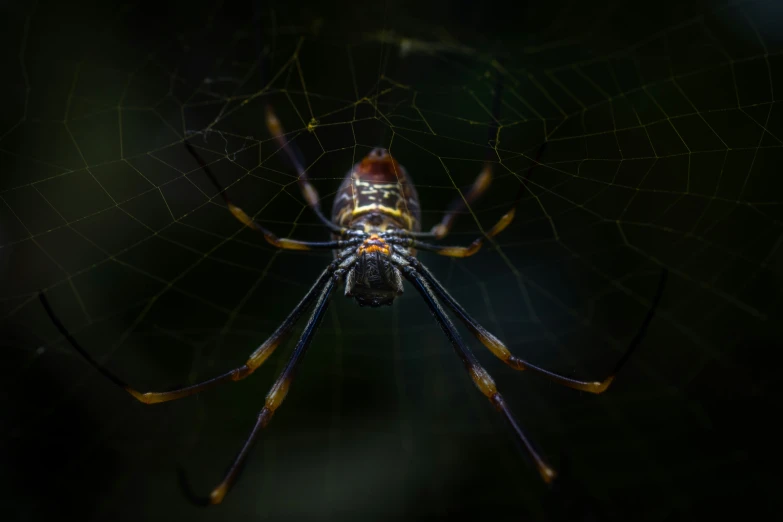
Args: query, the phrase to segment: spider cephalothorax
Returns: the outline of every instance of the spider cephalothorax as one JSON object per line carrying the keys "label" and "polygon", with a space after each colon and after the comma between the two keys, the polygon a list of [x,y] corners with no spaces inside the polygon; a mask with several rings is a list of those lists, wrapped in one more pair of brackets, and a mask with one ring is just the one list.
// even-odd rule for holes
{"label": "spider cephalothorax", "polygon": [[[345,295],[355,298],[361,306],[377,307],[391,304],[403,291],[402,278],[406,279],[421,295],[462,362],[477,388],[506,419],[546,482],[553,480],[556,474],[527,438],[492,379],[461,338],[446,311],[451,310],[477,339],[497,357],[516,370],[528,370],[564,386],[594,393],[605,391],[642,338],[661,296],[667,272],[663,271],[656,296],[641,329],[607,379],[600,381],[579,381],[535,366],[514,355],[502,342],[477,323],[423,264],[414,257],[417,249],[452,257],[466,257],[476,253],[486,239],[499,234],[514,218],[514,210],[524,191],[522,183],[512,207],[496,224],[468,246],[444,246],[423,242],[421,238],[440,240],[447,235],[456,216],[487,189],[491,180],[493,162],[488,159],[472,187],[457,197],[441,221],[428,232],[420,232],[421,217],[417,192],[406,170],[394,160],[387,149],[375,148],[347,174],[335,198],[331,220],[322,213],[318,194],[299,160],[300,155],[289,142],[271,107],[267,107],[267,127],[296,171],[304,199],[332,234],[331,241],[313,242],[280,238],[232,203],[206,163],[186,139],[185,145],[211,180],[234,217],[247,226],[261,233],[271,245],[288,250],[332,250],[336,255],[304,297],[278,328],[252,353],[244,364],[221,375],[187,387],[164,392],[140,393],[103,367],[82,348],[57,319],[43,294],[40,299],[57,328],[91,365],[138,400],[150,404],[183,398],[224,382],[240,380],[254,373],[292,331],[297,321],[309,308],[313,310],[292,355],[270,390],[248,439],[222,481],[204,502],[219,504],[235,480],[254,442],[285,398],[297,367],[302,359],[324,314],[337,283],[345,282]],[[497,122],[499,88],[492,119]],[[489,140],[495,140],[495,127],[489,125]],[[538,164],[543,145],[534,163]]]}
{"label": "spider cephalothorax", "polygon": [[354,297],[360,306],[378,307],[384,305],[391,305],[395,298],[403,293],[402,275],[399,269],[392,262],[392,246],[376,234],[372,234],[357,248],[357,261],[347,274],[345,281],[345,296]]}

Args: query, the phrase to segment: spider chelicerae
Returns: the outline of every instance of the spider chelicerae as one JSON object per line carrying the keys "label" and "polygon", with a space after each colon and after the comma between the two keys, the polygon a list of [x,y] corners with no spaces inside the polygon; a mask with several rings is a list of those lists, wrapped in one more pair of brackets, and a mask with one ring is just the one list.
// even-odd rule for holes
{"label": "spider chelicerae", "polygon": [[[415,256],[416,250],[430,251],[444,256],[465,257],[475,254],[487,238],[497,235],[510,224],[525,188],[522,182],[514,205],[496,224],[468,246],[444,246],[425,242],[421,239],[440,240],[447,236],[457,215],[486,190],[492,179],[493,162],[488,160],[470,189],[456,198],[439,223],[426,233],[420,231],[420,208],[417,192],[406,170],[384,148],[375,148],[347,174],[335,197],[331,219],[327,219],[320,208],[320,198],[299,158],[301,154],[289,140],[272,108],[269,104],[266,109],[266,126],[298,174],[298,183],[306,202],[332,234],[331,241],[311,242],[279,237],[234,205],[207,165],[188,140],[185,145],[215,186],[231,213],[246,226],[260,232],[271,245],[286,250],[333,250],[334,259],[275,332],[254,351],[243,365],[211,379],[172,391],[141,393],[110,372],[83,349],[57,318],[43,293],[39,297],[51,319],[61,333],[84,359],[106,377],[145,404],[161,403],[187,397],[224,382],[244,379],[258,369],[292,331],[299,318],[312,306],[312,311],[302,334],[287,363],[270,390],[249,436],[222,480],[204,502],[214,504],[220,503],[236,479],[254,443],[285,398],[296,370],[303,358],[338,283],[344,283],[346,296],[353,297],[360,306],[378,307],[391,304],[403,291],[403,279],[408,280],[421,295],[478,389],[503,416],[524,447],[545,482],[550,483],[557,475],[524,433],[490,376],[462,340],[443,305],[456,315],[473,335],[498,358],[514,369],[531,371],[564,386],[597,394],[605,391],[638,345],[652,319],[665,283],[667,271],[662,272],[657,293],[637,334],[608,377],[600,381],[579,381],[533,365],[511,353],[501,341],[476,322],[424,265]],[[493,118],[495,123],[500,96],[497,88]],[[495,138],[496,124],[489,124],[490,140]],[[542,146],[533,166],[539,164]]]}

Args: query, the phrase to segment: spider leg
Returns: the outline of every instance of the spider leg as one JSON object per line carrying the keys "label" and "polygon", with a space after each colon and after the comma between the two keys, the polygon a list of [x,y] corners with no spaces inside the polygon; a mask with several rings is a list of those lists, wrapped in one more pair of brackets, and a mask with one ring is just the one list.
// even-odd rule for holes
{"label": "spider leg", "polygon": [[39,299],[50,318],[60,332],[83,358],[94,368],[105,377],[126,391],[138,401],[147,404],[152,404],[171,401],[190,396],[215,386],[224,382],[241,380],[253,373],[275,350],[288,336],[302,314],[329,283],[338,267],[352,262],[355,256],[350,256],[346,261],[339,260],[332,263],[320,276],[308,292],[271,336],[252,353],[243,365],[218,376],[193,385],[164,392],[139,392],[106,368],[89,354],[67,330],[54,313],[44,293],[39,293]]}
{"label": "spider leg", "polygon": [[[503,215],[493,227],[482,236],[476,239],[469,246],[441,246],[419,241],[416,237],[434,237],[438,239],[445,236],[432,233],[428,236],[420,233],[412,232],[406,232],[398,237],[392,238],[391,243],[420,250],[429,251],[445,256],[462,258],[471,256],[480,250],[486,239],[494,237],[500,233],[514,220],[517,205],[528,188],[522,180],[510,210]],[[535,166],[540,165],[540,159],[548,143],[544,142],[539,149],[535,162],[527,174],[528,180]],[[443,222],[433,229],[440,227]]]}
{"label": "spider leg", "polygon": [[425,300],[437,322],[451,343],[470,375],[475,385],[503,415],[535,464],[541,477],[546,483],[550,483],[556,476],[556,472],[549,466],[532,443],[525,434],[497,389],[493,380],[483,367],[481,367],[476,358],[462,340],[453,324],[446,314],[429,284],[421,274],[412,265],[401,265],[404,275],[416,288]]}
{"label": "spider leg", "polygon": [[503,215],[500,219],[489,231],[485,233],[485,237],[480,237],[475,240],[468,246],[448,246],[436,245],[420,241],[412,237],[392,237],[388,239],[389,243],[419,250],[430,251],[444,256],[462,258],[474,255],[482,246],[486,237],[491,238],[503,231],[513,220],[516,208],[512,208],[510,211]]}
{"label": "spider leg", "polygon": [[271,104],[267,104],[265,109],[266,113],[266,125],[269,132],[275,139],[281,149],[283,149],[287,156],[289,161],[296,171],[298,176],[298,183],[304,198],[307,203],[313,210],[322,223],[329,227],[332,231],[341,235],[345,234],[347,229],[336,225],[326,218],[321,209],[319,195],[317,191],[310,181],[307,173],[300,160],[301,152],[294,142],[290,141],[286,138],[284,128],[277,117]]}
{"label": "spider leg", "polygon": [[257,420],[241,449],[233,461],[221,483],[213,489],[209,497],[209,503],[214,504],[219,504],[236,479],[255,441],[271,419],[275,411],[283,402],[298,365],[302,359],[320,322],[329,303],[329,299],[335,285],[335,277],[330,277],[320,292],[317,302],[300,339],[288,361],[285,367],[276,380],[266,397],[264,406],[258,415]]}
{"label": "spider leg", "polygon": [[219,183],[209,167],[189,142],[186,139],[184,143],[190,153],[197,161],[215,187],[218,189],[220,194],[233,216],[245,225],[263,234],[266,240],[271,244],[278,248],[290,250],[312,250],[316,249],[321,250],[333,250],[343,248],[357,242],[352,239],[321,242],[315,242],[303,241],[286,238],[280,238],[271,231],[260,224],[248,215],[239,207],[233,204],[223,188]]}
{"label": "spider leg", "polygon": [[472,203],[485,192],[492,182],[493,164],[487,161],[470,188],[465,194],[461,194],[453,200],[448,209],[441,222],[434,226],[430,235],[436,239],[441,239],[447,236],[450,231],[457,216],[465,211],[468,207]]}
{"label": "spider leg", "polygon": [[[322,223],[341,236],[345,234],[346,229],[338,226],[331,222],[323,213],[320,206],[320,199],[317,191],[314,186],[310,183],[308,175],[302,164],[302,157],[301,150],[291,141],[287,140],[284,130],[271,104],[267,103],[265,107],[265,122],[269,132],[287,156],[289,161],[297,173],[299,187],[306,202],[313,210]],[[265,54],[262,44],[264,40],[262,32],[265,25],[261,22],[261,15],[260,8],[254,7],[254,23],[256,30],[256,50],[261,80],[261,89],[267,89],[267,72],[269,68],[269,57]]]}
{"label": "spider leg", "polygon": [[420,273],[437,294],[460,319],[474,336],[498,358],[511,367],[517,370],[529,370],[563,386],[596,394],[602,393],[608,389],[617,375],[639,345],[644,337],[648,327],[653,318],[667,281],[668,273],[666,269],[662,270],[656,294],[641,326],[622,356],[607,377],[600,381],[582,381],[569,378],[534,365],[512,354],[502,342],[484,328],[468,314],[466,310],[452,297],[445,288],[424,265],[410,255],[404,258]]}
{"label": "spider leg", "polygon": [[[447,236],[457,216],[466,210],[468,206],[483,194],[491,184],[494,164],[492,160],[497,152],[493,149],[488,151],[486,160],[480,172],[467,193],[460,193],[450,204],[440,223],[433,227],[427,237],[441,239]],[[499,74],[494,92],[492,114],[492,118],[488,126],[487,143],[497,141],[500,108],[503,84],[502,78]],[[418,236],[423,237],[423,234]]]}

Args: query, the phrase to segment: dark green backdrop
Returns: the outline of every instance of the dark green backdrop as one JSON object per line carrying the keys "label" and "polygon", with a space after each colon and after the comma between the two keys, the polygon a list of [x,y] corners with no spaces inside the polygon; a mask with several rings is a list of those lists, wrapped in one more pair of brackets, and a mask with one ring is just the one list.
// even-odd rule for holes
{"label": "dark green backdrop", "polygon": [[[777,2],[615,2],[605,5],[576,2],[311,2],[3,3],[0,115],[0,483],[2,520],[409,520],[470,515],[485,520],[677,520],[778,511],[774,389],[780,345],[783,197],[779,166],[783,160],[781,8]],[[337,294],[287,397],[223,505],[206,509],[191,506],[178,486],[176,467],[182,466],[199,494],[213,488],[242,442],[294,340],[290,341],[251,378],[180,402],[145,407],[118,390],[79,359],[48,320],[36,296],[41,289],[85,348],[141,390],[165,389],[202,379],[236,365],[281,322],[329,260],[329,254],[279,253],[233,219],[182,142],[189,135],[237,203],[281,234],[313,239],[327,237],[302,202],[291,172],[265,132],[262,109],[269,101],[300,148],[327,209],[343,174],[374,145],[387,146],[419,185],[426,229],[437,223],[441,210],[474,178],[489,150],[497,164],[493,187],[457,224],[452,242],[465,245],[510,207],[522,178],[528,186],[512,226],[490,247],[464,261],[420,256],[466,307],[520,356],[573,377],[600,378],[641,325],[663,269],[670,275],[659,309],[638,353],[607,394],[593,397],[508,368],[469,339],[527,431],[562,475],[556,488],[544,486],[486,400],[473,387],[447,341],[412,288],[389,309],[364,310]],[[499,140],[486,138],[496,79],[502,79]],[[534,159],[543,141],[548,144],[536,170]]]}

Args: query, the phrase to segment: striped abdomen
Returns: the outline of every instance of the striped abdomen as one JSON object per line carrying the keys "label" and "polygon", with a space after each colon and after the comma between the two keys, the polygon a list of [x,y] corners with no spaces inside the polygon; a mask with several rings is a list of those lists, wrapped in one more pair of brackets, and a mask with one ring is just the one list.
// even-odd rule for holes
{"label": "striped abdomen", "polygon": [[397,163],[385,149],[375,148],[349,172],[336,194],[332,212],[332,221],[339,226],[348,227],[363,223],[367,232],[382,232],[391,227],[420,232],[420,209],[418,195],[412,182],[404,167]]}

